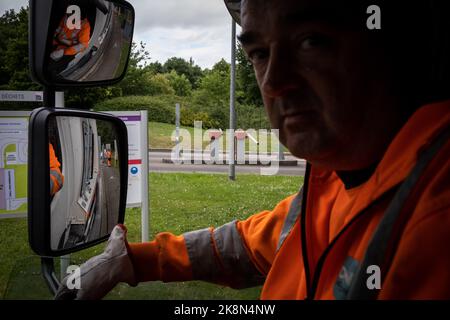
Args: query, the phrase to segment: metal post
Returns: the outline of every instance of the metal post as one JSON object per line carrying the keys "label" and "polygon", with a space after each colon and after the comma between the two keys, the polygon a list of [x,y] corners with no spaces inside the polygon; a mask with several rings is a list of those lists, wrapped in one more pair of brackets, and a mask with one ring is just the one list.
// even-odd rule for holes
{"label": "metal post", "polygon": [[235,180],[235,142],[234,131],[236,128],[235,98],[235,86],[236,62],[235,64],[236,56],[236,23],[232,19],[232,25],[231,48],[231,63],[230,86],[230,133],[228,138],[229,140],[229,180]]}
{"label": "metal post", "polygon": [[55,95],[55,108],[63,108],[65,107],[64,96],[64,92],[56,92]]}
{"label": "metal post", "polygon": [[177,103],[176,106],[176,128],[176,160],[179,160],[180,158],[180,104]]}
{"label": "metal post", "polygon": [[149,155],[148,142],[148,111],[141,111],[141,139],[142,161],[142,166],[141,170],[142,178],[142,184],[141,182],[142,190],[141,218],[142,232],[142,242],[146,242],[149,241],[149,180],[149,168],[148,159]]}
{"label": "metal post", "polygon": [[284,148],[280,141],[279,142],[279,138],[277,135],[278,143],[278,161],[284,161],[285,159],[284,152]]}
{"label": "metal post", "polygon": [[60,281],[61,281],[66,277],[68,268],[70,266],[71,256],[69,253],[68,255],[64,255],[60,257]]}
{"label": "metal post", "polygon": [[53,295],[55,294],[60,285],[60,282],[55,275],[54,262],[53,258],[51,258],[41,257],[41,271],[43,275],[45,281],[50,291]]}
{"label": "metal post", "polygon": [[56,101],[55,96],[55,91],[54,89],[49,87],[45,87],[43,93],[43,106],[47,108],[55,108]]}

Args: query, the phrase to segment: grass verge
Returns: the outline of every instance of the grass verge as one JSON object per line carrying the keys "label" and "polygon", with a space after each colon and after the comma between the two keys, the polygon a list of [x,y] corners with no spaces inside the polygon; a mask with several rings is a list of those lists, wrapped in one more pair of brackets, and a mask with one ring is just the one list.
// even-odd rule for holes
{"label": "grass verge", "polygon": [[[171,135],[176,129],[175,125],[171,124],[155,122],[149,122],[148,126],[149,132],[149,144],[150,148],[156,148],[171,149],[176,145],[171,139]],[[262,132],[258,133],[257,130],[252,136],[259,142],[259,146],[254,145],[253,148],[254,151],[258,150],[262,152],[271,152],[272,137]],[[179,128],[185,130],[190,134],[191,142],[182,141],[183,148],[188,149],[194,148],[194,128],[182,126]],[[221,140],[221,147],[224,152],[226,150],[228,137],[223,137]],[[210,143],[209,137],[203,136],[204,141],[201,143],[204,150]],[[246,151],[249,151],[249,146],[250,144],[249,139],[246,139]],[[203,129],[202,135],[205,135],[207,129]],[[184,136],[183,132],[180,132],[180,137]],[[283,147],[284,152],[288,150]],[[277,150],[272,150],[272,152],[277,152]]]}
{"label": "grass verge", "polygon": [[[178,173],[174,174],[151,173],[150,178],[150,238],[161,231],[168,231],[177,234],[210,226],[219,226],[235,219],[244,219],[257,212],[273,208],[281,199],[296,192],[303,181],[302,177],[239,175],[234,182],[229,181],[227,175],[189,174]],[[28,244],[26,219],[6,219],[0,221],[0,283],[0,297],[8,299],[51,299],[40,272],[39,260],[31,251]],[[258,299],[261,288],[254,288],[243,290],[236,290],[196,281],[192,282],[166,283],[158,282],[144,283],[134,288],[120,284],[105,298],[110,299]],[[126,224],[129,230],[128,237],[130,242],[140,241],[140,208],[127,209]],[[72,255],[72,262],[77,264],[103,251],[104,243]]]}

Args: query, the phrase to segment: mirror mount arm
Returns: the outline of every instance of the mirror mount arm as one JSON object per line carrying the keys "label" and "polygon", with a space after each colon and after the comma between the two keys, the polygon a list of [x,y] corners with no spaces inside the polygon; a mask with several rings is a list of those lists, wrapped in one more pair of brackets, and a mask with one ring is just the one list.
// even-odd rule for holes
{"label": "mirror mount arm", "polygon": [[41,257],[41,271],[42,273],[46,283],[51,293],[55,296],[56,292],[60,285],[60,283],[55,274],[54,263],[54,259],[52,258],[45,257]]}
{"label": "mirror mount arm", "polygon": [[50,87],[45,87],[43,93],[43,107],[50,108],[55,108],[56,102],[56,97],[55,99],[56,91],[54,88]]}
{"label": "mirror mount arm", "polygon": [[[60,283],[55,273],[54,264],[54,259],[47,257],[41,257],[41,271],[43,275],[45,281],[51,293],[55,295]],[[55,108],[56,104],[56,91],[54,88],[46,86],[43,91],[43,107],[50,108]]]}

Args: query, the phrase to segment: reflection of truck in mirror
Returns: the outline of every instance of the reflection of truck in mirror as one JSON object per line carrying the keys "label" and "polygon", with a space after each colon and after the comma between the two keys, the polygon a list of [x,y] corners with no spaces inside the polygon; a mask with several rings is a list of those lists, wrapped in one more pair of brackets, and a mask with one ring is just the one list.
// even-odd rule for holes
{"label": "reflection of truck in mirror", "polygon": [[[101,156],[102,148],[102,138],[99,134],[97,124],[102,122],[94,119],[69,117],[56,117],[61,149],[61,156],[65,181],[64,187],[54,197],[51,204],[52,219],[51,220],[52,232],[51,239],[54,250],[70,247],[89,241],[107,233],[111,228],[110,224],[116,221],[116,217],[110,217],[114,212],[114,208],[110,208],[112,201],[108,201],[108,196],[113,193],[114,183],[119,181],[117,168],[109,167]],[[109,147],[116,144],[115,138],[110,133],[105,138]],[[106,135],[107,131],[104,124],[100,124],[101,133]]]}

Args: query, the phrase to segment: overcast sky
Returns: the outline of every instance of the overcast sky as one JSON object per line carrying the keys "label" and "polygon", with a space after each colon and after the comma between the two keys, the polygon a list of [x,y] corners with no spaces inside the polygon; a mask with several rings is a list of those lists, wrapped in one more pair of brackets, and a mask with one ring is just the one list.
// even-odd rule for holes
{"label": "overcast sky", "polygon": [[[197,64],[204,68],[209,68],[221,59],[230,60],[231,24],[230,18],[222,0],[129,0],[135,8],[136,14],[134,42],[144,41],[151,56],[151,62],[158,61],[163,63],[169,58],[174,56],[184,58],[188,61],[191,56]],[[27,6],[28,0],[0,0],[0,11],[2,15],[6,9],[18,9],[22,6]]]}

